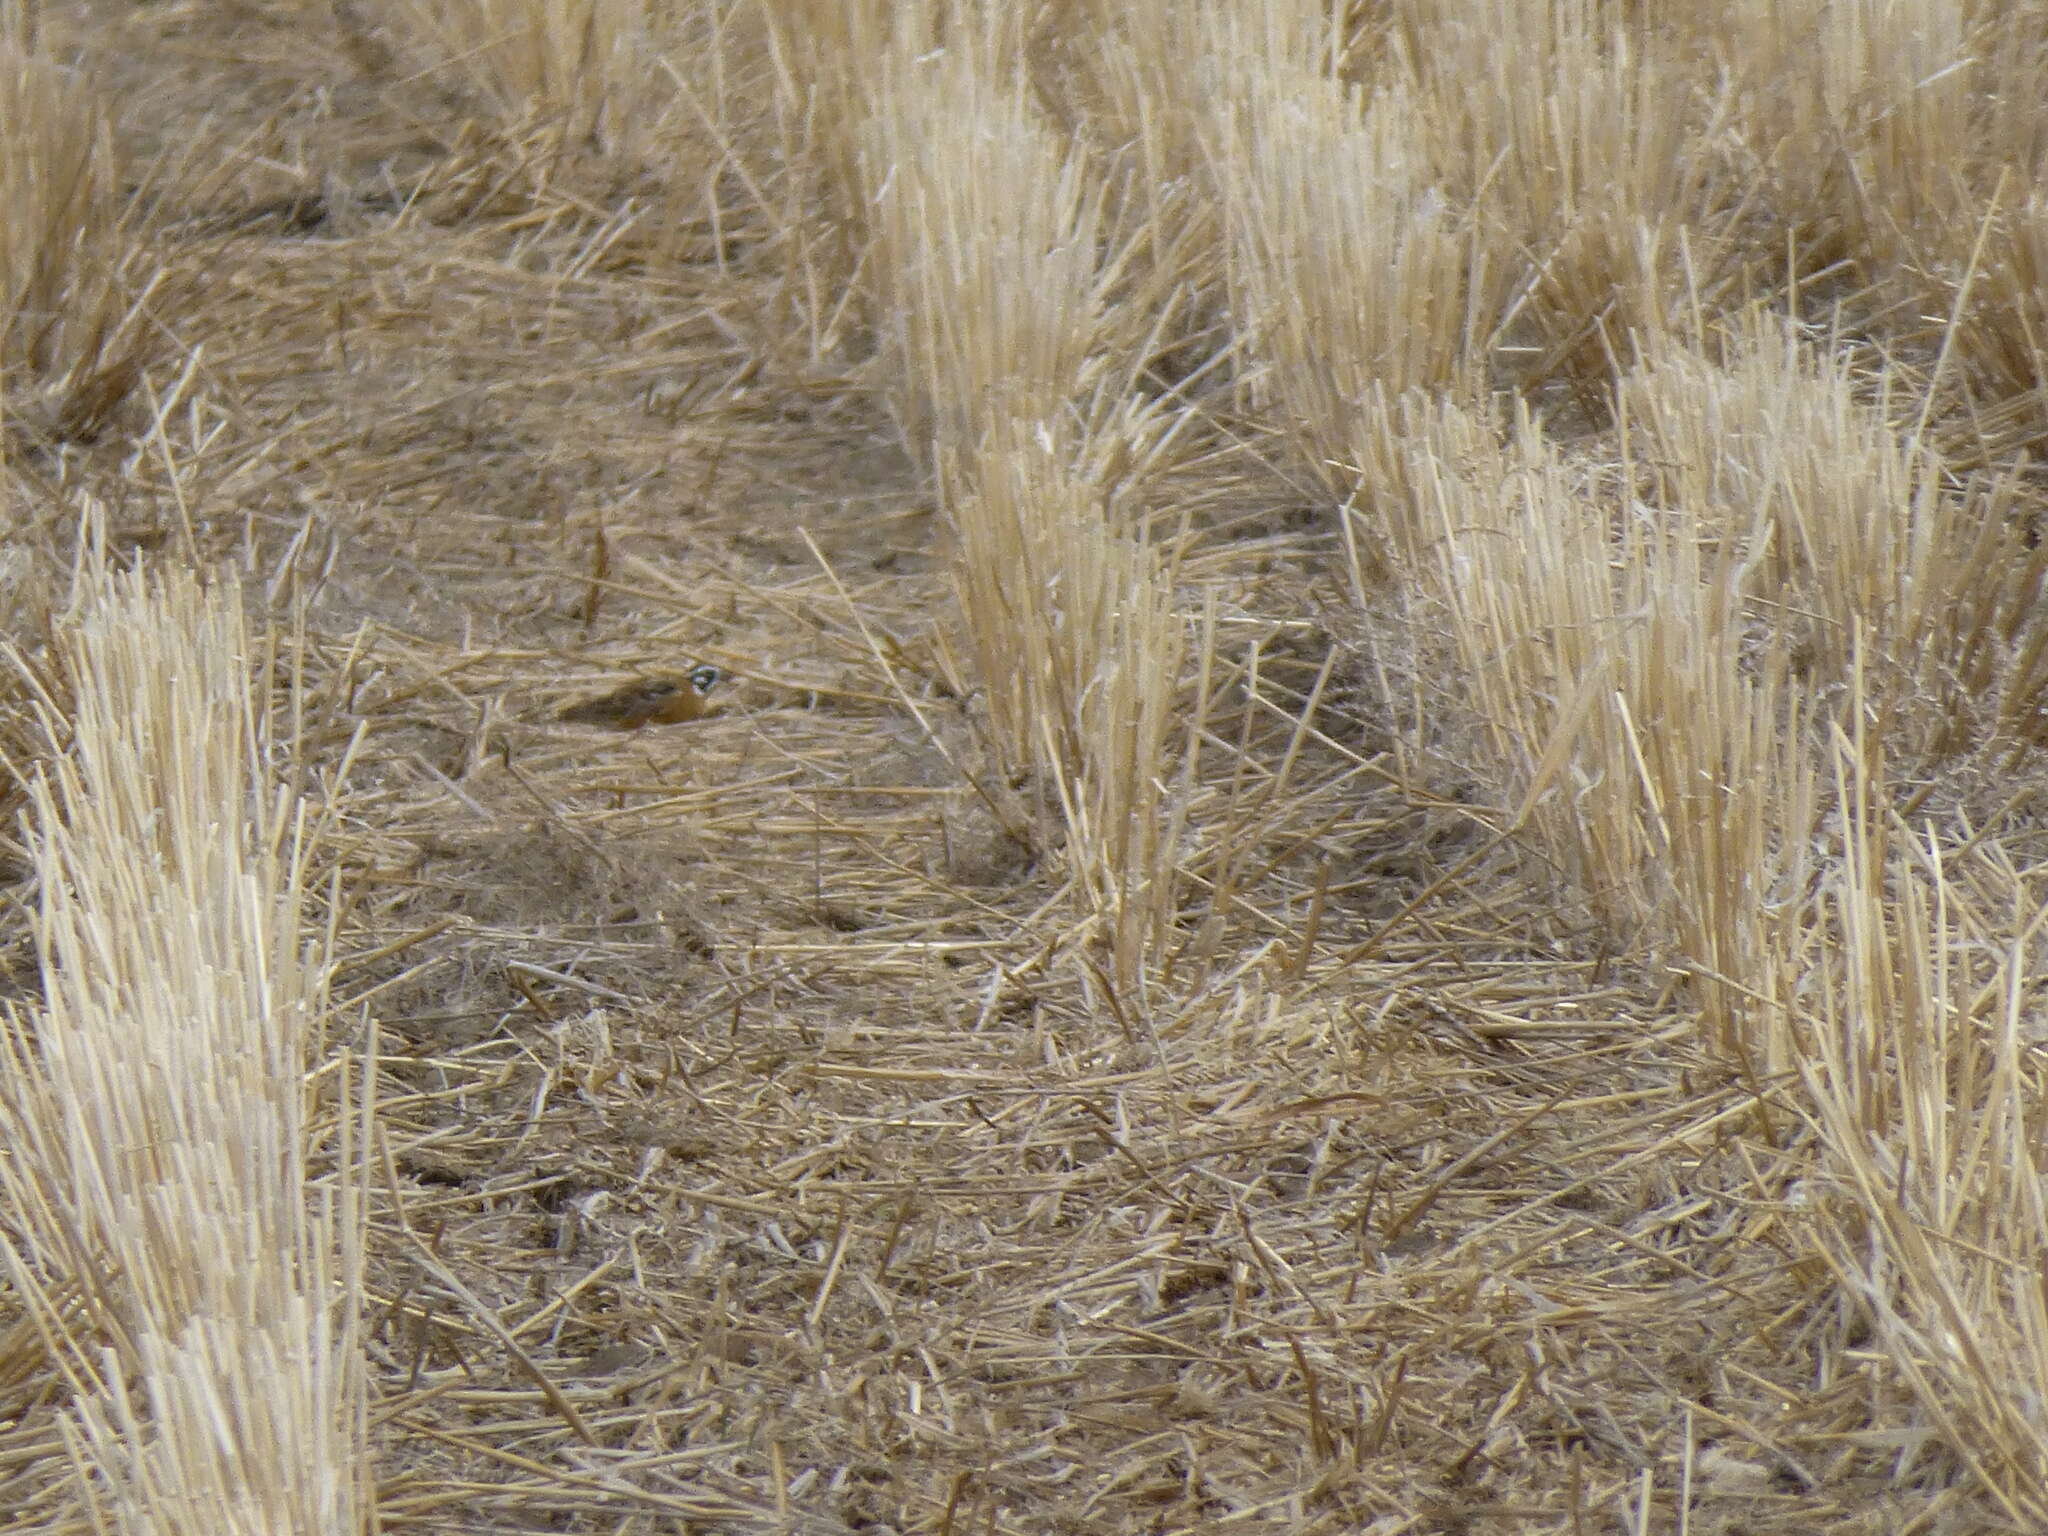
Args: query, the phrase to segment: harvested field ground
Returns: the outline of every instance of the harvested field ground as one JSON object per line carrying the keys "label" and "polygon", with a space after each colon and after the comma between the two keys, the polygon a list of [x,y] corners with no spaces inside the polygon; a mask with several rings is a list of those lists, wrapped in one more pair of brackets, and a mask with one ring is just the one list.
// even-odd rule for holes
{"label": "harvested field ground", "polygon": [[[332,946],[309,1091],[312,1183],[349,1184],[347,1074],[374,1058],[359,1331],[376,1527],[389,1532],[1450,1533],[1975,1533],[2048,1529],[2048,1192],[2038,1135],[2041,880],[2040,361],[2041,119],[1940,178],[1871,85],[1828,95],[1819,127],[1770,93],[1800,54],[1748,65],[1704,7],[1550,6],[1692,103],[1647,127],[1688,144],[1682,206],[1515,229],[1490,181],[1436,177],[1462,292],[1415,300],[1398,347],[1340,361],[1353,312],[1287,215],[1276,128],[1197,122],[1177,142],[1215,183],[1184,207],[1130,168],[1104,36],[1145,27],[1076,1],[1014,23],[1043,117],[1092,147],[1109,302],[1162,293],[1138,340],[1037,415],[955,365],[1004,374],[1010,333],[963,324],[957,352],[903,320],[940,263],[888,222],[879,147],[919,121],[886,8],[676,4],[668,89],[674,143],[540,96],[512,111],[405,2],[48,3],[37,47],[99,84],[140,190],[162,321],[129,390],[85,433],[30,363],[6,375],[7,635],[61,703],[82,526],[124,570],[207,570],[246,605],[277,774],[323,811],[303,932]],[[0,1531],[89,1531],[74,1357],[124,1335],[29,1294],[69,1273],[0,1202],[17,1265],[0,1283]],[[976,612],[961,547],[1031,435],[1003,449],[1011,412],[1056,456],[1124,455],[1081,499],[1139,557],[1069,695],[1054,674],[1083,625],[1081,566],[1007,589],[1058,622]],[[1355,5],[1332,25],[1347,79],[1428,94],[1432,26],[1469,40],[1487,5]],[[28,1061],[48,988],[33,830],[6,850],[5,984]],[[704,662],[724,673],[705,718],[629,732],[561,722],[564,707]],[[2048,10],[1939,5],[1978,75],[2047,49]],[[14,811],[68,740],[22,685],[5,729]],[[860,175],[832,166],[847,78],[872,85]],[[1128,664],[1150,591],[1175,615],[1149,674]],[[1165,712],[1091,728],[1113,672]],[[1933,191],[1903,212],[1856,178],[1905,166]],[[1244,86],[1247,111],[1278,110],[1322,66]],[[1793,5],[1754,5],[1758,55],[1798,33]],[[1013,635],[1020,692],[1008,704],[987,634]],[[796,33],[855,54],[841,76],[794,52]],[[187,1510],[106,1529],[221,1531]],[[1109,415],[1108,398],[1170,416],[1175,437]],[[1438,369],[1417,338],[1462,306]],[[1827,136],[1835,172],[1796,159],[1800,134]],[[801,77],[811,116],[767,105]]]}

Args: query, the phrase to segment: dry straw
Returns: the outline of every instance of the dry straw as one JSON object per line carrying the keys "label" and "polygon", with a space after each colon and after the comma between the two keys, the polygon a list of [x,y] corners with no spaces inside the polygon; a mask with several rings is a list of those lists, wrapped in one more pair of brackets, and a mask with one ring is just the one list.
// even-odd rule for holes
{"label": "dry straw", "polygon": [[1064,455],[1049,428],[1030,435],[1020,428],[993,432],[980,460],[977,491],[954,504],[960,544],[954,579],[998,739],[1035,778],[1041,793],[1063,818],[1071,878],[1101,925],[1120,992],[1142,999],[1148,963],[1159,956],[1176,911],[1175,867],[1186,777],[1171,759],[1184,731],[1182,674],[1187,655],[1187,627],[1175,603],[1173,573],[1149,543],[1117,529],[1101,483]]}
{"label": "dry straw", "polygon": [[0,421],[40,439],[91,439],[135,386],[158,339],[146,303],[163,274],[146,262],[135,233],[136,204],[124,186],[124,168],[97,92],[89,79],[30,48],[25,24],[0,19],[0,206],[8,211],[0,226]]}
{"label": "dry straw", "polygon": [[447,87],[465,89],[507,125],[554,127],[563,144],[613,152],[627,145],[646,146],[655,89],[662,78],[657,62],[658,51],[677,42],[669,29],[697,7],[678,7],[663,0],[556,0],[536,5],[517,0],[386,0],[403,33],[417,39],[428,66]]}
{"label": "dry straw", "polygon": [[377,0],[372,11],[338,5],[355,45],[385,69],[400,64],[400,84],[429,81],[443,104],[460,104],[458,147],[441,169],[451,189],[468,185],[471,202],[554,208],[558,197],[612,201],[607,222],[592,240],[585,261],[595,265],[615,248],[688,260],[723,254],[737,232],[729,226],[721,175],[736,162],[735,134],[751,115],[739,82],[757,79],[762,69],[757,26],[744,25],[743,4],[665,0]]}
{"label": "dry straw", "polygon": [[[2009,572],[2039,568],[1997,512],[1999,489],[1957,494],[1918,434],[1863,397],[1843,363],[1781,322],[1737,324],[1715,352],[1658,345],[1618,391],[1624,452],[1613,483],[1576,471],[1524,413],[1505,442],[1456,409],[1414,413],[1408,480],[1438,523],[1436,592],[1482,734],[1520,805],[1513,822],[1577,883],[1607,926],[1669,945],[1667,964],[1694,979],[1714,1040],[1756,1083],[1795,1070],[1849,1202],[1824,1205],[1820,1228],[1831,1263],[1906,1361],[1905,1378],[1984,1485],[2025,1525],[2041,1519],[2042,1442],[2032,1388],[2015,1390],[2010,1366],[2040,1382],[2044,1331],[2036,1287],[2008,1282],[2035,1269],[2044,1203],[2025,1128],[2035,1088],[2018,1050],[2020,981],[1990,937],[1988,911],[1962,902],[1935,836],[1909,857],[1888,823],[1871,727],[1915,755],[1953,753],[1989,734],[1993,715],[1958,680],[1972,671],[2031,695],[2032,654],[1993,668],[1984,655],[2027,631]],[[1819,720],[1844,720],[1833,776],[1840,852],[1825,849]],[[2000,860],[1969,876],[2003,890]]]}
{"label": "dry straw", "polygon": [[1859,377],[1843,349],[1781,320],[1752,315],[1731,323],[1717,348],[1656,346],[1643,367],[1621,379],[1618,400],[1635,456],[1664,504],[1689,509],[1747,608],[1749,623],[1777,637],[1810,690],[1839,689],[1860,643],[1869,696],[1885,717],[1894,749],[1929,762],[1965,750],[1995,728],[2019,729],[2039,693],[2038,662],[2013,667],[2042,558],[2011,515],[2013,484],[2003,477],[1957,475],[1887,392],[1895,379]]}
{"label": "dry straw", "polygon": [[14,1218],[3,1248],[9,1274],[72,1388],[63,1427],[83,1498],[102,1528],[126,1533],[356,1536],[371,1518],[360,1341],[363,1212],[348,1132],[339,1145],[340,1183],[310,1191],[306,1077],[323,996],[324,953],[305,941],[308,808],[272,781],[277,751],[250,676],[261,659],[234,596],[182,574],[159,580],[108,573],[94,555],[84,563],[59,633],[72,694],[65,717],[44,700],[45,728],[68,748],[34,778],[31,833],[43,903],[36,933],[46,1004],[6,1022],[1,1179]]}
{"label": "dry straw", "polygon": [[1148,362],[1158,382],[1190,394],[1236,346],[1228,314],[1222,209],[1203,144],[1212,105],[1189,87],[1190,63],[1199,59],[1211,24],[1206,8],[1110,4],[1077,7],[1067,31],[1056,32],[1045,50],[1056,63],[1051,88],[1041,90],[1063,133],[1092,150],[1095,175],[1107,184],[1118,211],[1118,227],[1133,244],[1124,264],[1140,274],[1162,312],[1162,347]]}
{"label": "dry straw", "polygon": [[863,133],[863,179],[875,242],[872,260],[892,353],[900,361],[902,383],[891,395],[907,446],[929,469],[945,458],[969,461],[992,431],[1014,421],[1047,423],[1066,438],[1065,417],[1084,391],[1086,368],[1100,360],[1129,312],[1109,305],[1114,273],[1104,267],[1104,246],[1110,235],[1105,189],[1091,177],[1085,155],[1059,145],[997,34],[983,32],[936,52],[916,52],[914,39],[901,39],[886,53]]}
{"label": "dry straw", "polygon": [[1732,32],[1744,45],[1726,52],[1750,142],[1766,153],[1756,172],[1770,180],[1785,205],[1811,230],[1824,230],[1864,260],[1894,268],[1932,263],[1976,228],[1984,190],[1960,172],[1981,140],[1982,112],[2005,91],[2039,83],[2040,60],[2015,53],[2010,46],[2035,25],[2018,5],[2001,18],[1955,0],[1903,7],[1864,0],[1839,6],[1816,0],[1745,0],[1727,13]]}
{"label": "dry straw", "polygon": [[866,302],[871,224],[862,160],[876,83],[874,71],[896,51],[915,57],[934,45],[930,7],[893,5],[887,0],[791,0],[762,6],[769,122],[758,143],[734,162],[770,223],[782,273],[783,304],[791,311],[814,365],[838,353],[851,334],[872,325],[876,306]]}
{"label": "dry straw", "polygon": [[1394,49],[1398,73],[1414,79],[1418,109],[1411,121],[1419,155],[1439,179],[1453,210],[1475,219],[1488,270],[1519,273],[1504,309],[1483,317],[1499,329],[1497,362],[1514,376],[1572,383],[1602,377],[1641,339],[1662,333],[1687,303],[1716,302],[1732,274],[1722,244],[1731,198],[1719,171],[1715,96],[1704,92],[1665,39],[1629,21],[1626,7],[1607,0],[1563,0],[1533,7],[1506,0],[1481,0],[1447,9],[1434,27],[1409,29]]}
{"label": "dry straw", "polygon": [[1915,826],[1892,813],[1881,747],[1858,726],[1836,735],[1832,757],[1842,854],[1814,903],[1800,1074],[1827,1155],[1812,1194],[1823,1250],[1845,1294],[1872,1325],[1883,1356],[1912,1391],[1945,1447],[1991,1495],[2014,1530],[2048,1523],[2048,1425],[2042,1413],[2048,1374],[2048,1298],[2039,1279],[2048,1265],[2048,1172],[2042,1160],[2039,970],[2043,921],[2037,898],[2007,861],[1946,854],[1933,825]]}
{"label": "dry straw", "polygon": [[[295,6],[135,8],[91,40],[154,80],[174,58],[255,99],[319,103],[304,166],[356,197],[356,216],[225,251],[221,333],[189,375],[190,460],[103,450],[13,466],[123,487],[141,518],[185,495],[249,569],[324,586],[305,743],[369,734],[352,786],[344,982],[405,1039],[382,1064],[395,1231],[421,1240],[375,1254],[387,1521],[791,1529],[1719,1529],[2039,1529],[2044,1523],[2038,746],[2047,738],[2040,200],[2006,169],[2042,163],[2042,4],[1627,0],[893,4],[393,4],[421,77],[311,86]],[[358,1455],[350,1414],[289,1374],[337,1376],[354,1276],[344,1211],[292,1226],[294,1113],[272,1035],[163,1058],[259,990],[294,1019],[318,1006],[283,919],[295,863],[259,770],[182,642],[154,642],[209,738],[131,687],[123,738],[170,794],[101,792],[106,688],[84,661],[78,749],[38,807],[49,912],[40,954],[52,1011],[14,1029],[17,1290],[40,1315],[0,1340],[0,1378],[28,1409],[0,1464],[55,1509],[54,1359],[105,1525],[173,1481],[179,1403],[214,1395],[230,1449],[303,1471]],[[571,733],[562,703],[697,658],[733,672],[721,712],[672,731]],[[254,1146],[280,1180],[245,1229],[282,1254],[196,1323],[205,1251]],[[50,1049],[115,977],[166,1089]],[[205,1143],[188,1075],[215,1061],[243,1074],[250,1143]],[[212,957],[214,992],[166,1003],[180,947]],[[237,838],[183,836],[202,773]],[[454,148],[417,173],[389,153],[395,100],[407,135]],[[186,1182],[104,1148],[218,1161]],[[490,195],[420,207],[466,168]],[[685,206],[670,243],[618,236]],[[158,1214],[115,1232],[110,1189]],[[267,1351],[280,1382],[219,1384]]]}
{"label": "dry straw", "polygon": [[[1402,457],[1386,436],[1389,404],[1411,388],[1464,394],[1475,385],[1500,299],[1487,272],[1493,253],[1476,242],[1462,211],[1451,206],[1415,135],[1416,113],[1428,105],[1399,83],[1368,97],[1316,66],[1312,27],[1294,48],[1277,56],[1253,51],[1250,25],[1222,14],[1213,26],[1200,78],[1214,118],[1209,130],[1211,173],[1222,191],[1227,218],[1231,306],[1254,357],[1270,366],[1254,393],[1277,406],[1326,482],[1340,498],[1358,486],[1391,520],[1395,543],[1412,546],[1400,496]],[[1246,57],[1263,58],[1240,90]]]}
{"label": "dry straw", "polygon": [[1083,149],[1059,144],[1014,64],[1018,40],[1004,21],[985,22],[959,7],[944,51],[916,55],[899,40],[875,96],[864,164],[876,232],[874,264],[907,385],[894,396],[906,443],[936,468],[958,538],[955,584],[1001,754],[1061,814],[1074,884],[1104,930],[1118,987],[1138,993],[1175,909],[1171,746],[1183,695],[1184,632],[1169,567],[1134,517],[1135,493],[1171,453],[1172,418],[1133,393],[1168,300],[1172,276],[1142,271],[1134,243],[1118,239],[1105,190]]}
{"label": "dry straw", "polygon": [[[1410,479],[1420,512],[1436,525],[1431,593],[1454,651],[1461,692],[1516,811],[1513,824],[1531,834],[1549,862],[1568,875],[1607,926],[1669,939],[1675,922],[1671,839],[1695,828],[1699,792],[1720,785],[1763,787],[1754,771],[1730,779],[1724,749],[1698,727],[1718,719],[1746,744],[1758,741],[1734,664],[1741,626],[1722,592],[1710,586],[1685,531],[1631,526],[1626,553],[1617,561],[1609,511],[1585,473],[1574,469],[1526,413],[1505,442],[1484,419],[1444,406],[1410,413]],[[1697,875],[1703,884],[1732,873],[1718,862]],[[1716,807],[1711,823],[1724,824],[1729,807]]]}

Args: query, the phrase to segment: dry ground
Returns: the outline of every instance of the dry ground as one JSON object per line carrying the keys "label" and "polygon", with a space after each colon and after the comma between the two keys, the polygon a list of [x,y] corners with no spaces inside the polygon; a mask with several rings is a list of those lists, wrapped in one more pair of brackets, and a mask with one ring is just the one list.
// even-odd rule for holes
{"label": "dry ground", "polygon": [[[929,479],[907,458],[869,359],[820,363],[787,340],[782,276],[748,227],[704,232],[696,261],[661,255],[587,167],[502,175],[433,84],[389,67],[320,5],[54,5],[142,141],[217,145],[230,170],[165,224],[174,259],[205,270],[204,300],[178,322],[193,365],[159,430],[13,456],[16,503],[58,549],[83,498],[98,498],[126,559],[229,562],[258,606],[302,613],[309,762],[340,806],[337,1007],[344,1032],[377,1021],[382,1127],[367,1330],[379,1507],[387,1531],[1092,1531],[1889,1533],[2010,1529],[1917,1409],[1806,1235],[1811,1128],[1784,1090],[1701,1046],[1691,997],[1532,858],[1499,842],[1516,809],[1455,751],[1397,601],[1361,614],[1323,497],[1246,423],[1228,421],[1150,497],[1205,532],[1189,574],[1217,603],[1206,781],[1235,844],[1190,857],[1198,892],[1231,887],[1165,960],[1165,1001],[1138,1006],[1072,949],[1050,851],[1019,834],[951,619],[945,531]],[[558,724],[560,707],[632,676],[704,660],[732,674],[711,719],[627,736]],[[14,1403],[0,1458],[6,1530],[50,1529],[66,1493],[48,1403]],[[15,986],[34,991],[16,915]]]}

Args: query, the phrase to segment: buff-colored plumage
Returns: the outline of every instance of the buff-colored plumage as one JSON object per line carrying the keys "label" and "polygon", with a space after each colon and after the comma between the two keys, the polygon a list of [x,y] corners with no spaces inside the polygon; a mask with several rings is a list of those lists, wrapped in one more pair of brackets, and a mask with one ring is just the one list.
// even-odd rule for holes
{"label": "buff-colored plumage", "polygon": [[689,672],[683,682],[668,678],[642,679],[603,696],[565,709],[558,718],[567,723],[607,726],[619,730],[637,730],[650,724],[674,724],[701,718],[707,711],[707,696],[723,678],[718,668],[700,665]]}

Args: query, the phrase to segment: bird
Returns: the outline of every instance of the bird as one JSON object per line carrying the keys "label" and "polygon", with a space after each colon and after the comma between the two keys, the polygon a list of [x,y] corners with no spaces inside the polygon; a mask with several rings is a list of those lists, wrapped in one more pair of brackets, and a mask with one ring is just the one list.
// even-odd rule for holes
{"label": "bird", "polygon": [[605,726],[629,732],[651,724],[671,724],[695,720],[707,713],[707,697],[725,676],[718,668],[706,664],[693,667],[682,682],[669,678],[643,678],[607,694],[564,709],[557,718],[566,723]]}

